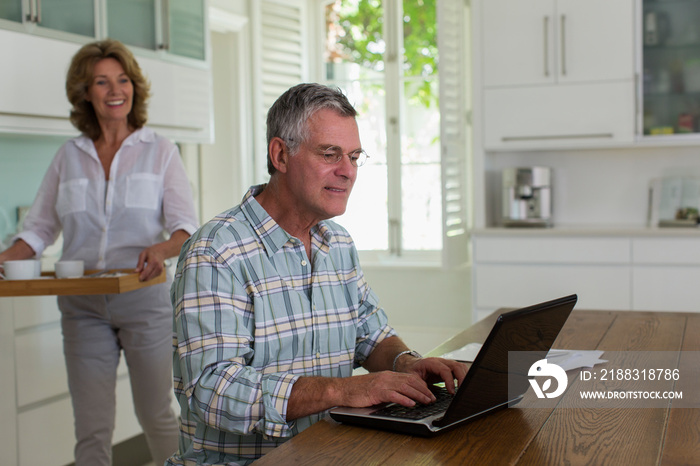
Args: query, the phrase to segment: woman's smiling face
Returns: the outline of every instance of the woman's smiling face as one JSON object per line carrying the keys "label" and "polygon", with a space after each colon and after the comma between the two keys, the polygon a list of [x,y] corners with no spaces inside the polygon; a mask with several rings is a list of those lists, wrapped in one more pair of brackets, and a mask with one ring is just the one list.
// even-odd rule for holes
{"label": "woman's smiling face", "polygon": [[133,83],[119,62],[113,58],[105,58],[96,63],[93,70],[93,77],[87,91],[86,100],[92,104],[98,119],[102,123],[115,120],[122,120],[126,122],[132,107],[133,99]]}

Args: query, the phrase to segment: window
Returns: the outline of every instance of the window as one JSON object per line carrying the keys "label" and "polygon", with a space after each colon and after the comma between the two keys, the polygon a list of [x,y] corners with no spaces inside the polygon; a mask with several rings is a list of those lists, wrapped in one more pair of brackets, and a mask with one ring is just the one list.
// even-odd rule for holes
{"label": "window", "polygon": [[[359,249],[407,257],[442,257],[443,265],[450,266],[465,263],[467,259],[466,177],[468,116],[468,70],[466,66],[468,11],[463,0],[261,0],[251,4],[254,29],[253,69],[256,141],[264,151],[264,115],[271,102],[292,84],[303,81],[323,82],[343,88],[360,113],[359,123],[363,146],[372,157],[361,169],[346,214],[337,220],[350,231]],[[266,179],[263,162],[256,159],[256,178]],[[318,6],[307,17],[303,8],[312,4]],[[309,40],[307,30],[315,40]]]}
{"label": "window", "polygon": [[338,0],[325,4],[326,48],[324,55],[325,82],[343,88],[362,116],[358,120],[364,147],[371,156],[370,162],[362,167],[346,213],[339,220],[352,234],[359,249],[372,250],[388,250],[399,256],[406,250],[442,250],[439,84],[438,84],[437,56],[436,0]]}
{"label": "window", "polygon": [[465,77],[468,72],[466,68],[464,27],[466,23],[464,0],[324,0],[325,33],[322,76],[324,82],[343,88],[360,113],[359,123],[363,145],[372,158],[362,168],[346,213],[339,220],[351,233],[359,249],[389,252],[400,257],[414,251],[442,251],[445,258],[457,235],[466,252],[466,197],[465,193],[467,110]]}

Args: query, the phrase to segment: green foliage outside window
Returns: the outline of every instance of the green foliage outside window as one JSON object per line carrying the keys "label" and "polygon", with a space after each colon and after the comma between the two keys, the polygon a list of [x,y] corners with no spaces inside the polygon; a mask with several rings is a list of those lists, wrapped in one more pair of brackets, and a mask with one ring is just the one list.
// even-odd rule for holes
{"label": "green foliage outside window", "polygon": [[[438,61],[436,18],[436,0],[408,0],[403,2],[403,54],[402,69],[405,80],[404,89],[406,98],[415,103],[419,102],[426,107],[438,104],[438,95],[430,82],[436,78]],[[349,61],[371,70],[384,71],[384,61],[385,43],[383,38],[384,22],[382,0],[339,0],[330,6],[331,11],[329,17],[335,17],[335,24],[341,29],[334,31],[333,37],[329,37],[330,54],[333,61]]]}

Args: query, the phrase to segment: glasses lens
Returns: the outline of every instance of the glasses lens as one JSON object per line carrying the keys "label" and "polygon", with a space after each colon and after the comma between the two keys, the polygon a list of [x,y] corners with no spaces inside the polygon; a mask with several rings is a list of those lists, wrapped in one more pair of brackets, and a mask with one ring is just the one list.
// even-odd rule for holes
{"label": "glasses lens", "polygon": [[355,165],[359,167],[365,164],[365,163],[369,157],[366,152],[363,150],[353,154],[353,159],[355,159]]}
{"label": "glasses lens", "polygon": [[342,159],[343,155],[342,151],[338,150],[328,149],[322,153],[323,158],[326,163],[333,164],[338,163]]}

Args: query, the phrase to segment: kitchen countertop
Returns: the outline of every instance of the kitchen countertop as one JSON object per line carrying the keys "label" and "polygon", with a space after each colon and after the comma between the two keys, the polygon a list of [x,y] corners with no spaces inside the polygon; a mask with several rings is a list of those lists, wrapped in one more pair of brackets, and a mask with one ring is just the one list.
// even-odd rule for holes
{"label": "kitchen countertop", "polygon": [[554,237],[579,236],[609,236],[662,237],[695,238],[700,236],[700,227],[666,227],[664,228],[628,225],[556,225],[550,228],[530,227],[511,228],[499,227],[473,228],[468,232],[472,236],[550,236]]}

